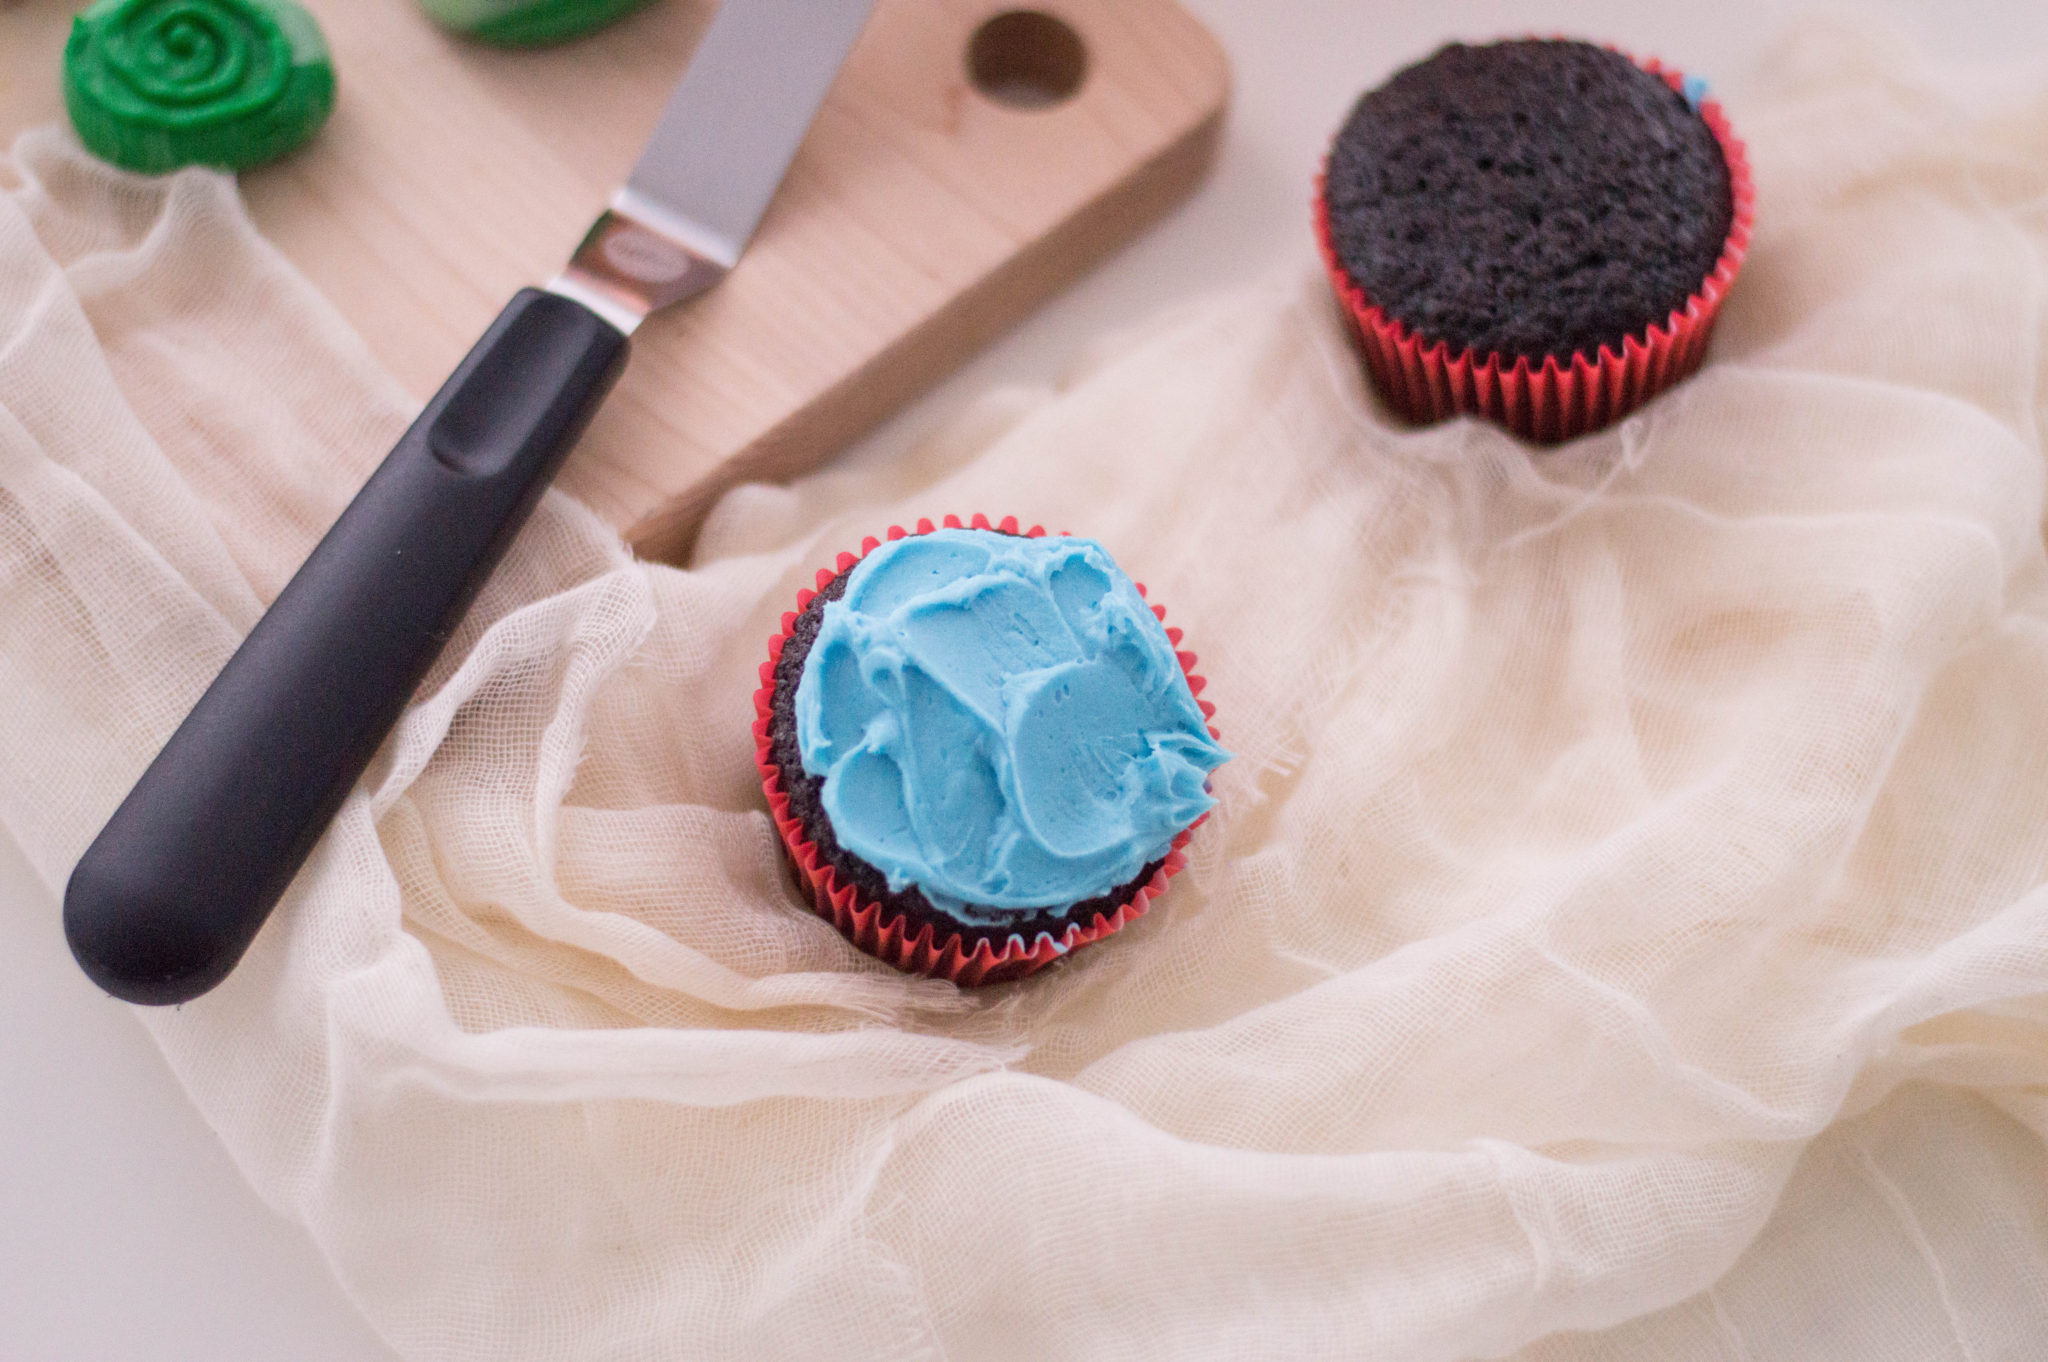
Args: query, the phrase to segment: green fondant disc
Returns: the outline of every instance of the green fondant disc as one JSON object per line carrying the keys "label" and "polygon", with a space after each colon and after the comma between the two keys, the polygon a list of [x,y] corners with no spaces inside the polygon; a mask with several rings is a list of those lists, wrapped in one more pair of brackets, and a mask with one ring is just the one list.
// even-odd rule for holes
{"label": "green fondant disc", "polygon": [[538,46],[561,42],[587,33],[647,4],[650,0],[420,0],[423,9],[435,22],[448,29],[493,44],[505,46]]}
{"label": "green fondant disc", "polygon": [[103,159],[140,173],[160,173],[195,163],[237,171],[282,156],[311,138],[332,110],[336,82],[326,43],[314,19],[292,0],[99,0],[76,17],[64,56],[64,92],[72,122],[85,145]]}

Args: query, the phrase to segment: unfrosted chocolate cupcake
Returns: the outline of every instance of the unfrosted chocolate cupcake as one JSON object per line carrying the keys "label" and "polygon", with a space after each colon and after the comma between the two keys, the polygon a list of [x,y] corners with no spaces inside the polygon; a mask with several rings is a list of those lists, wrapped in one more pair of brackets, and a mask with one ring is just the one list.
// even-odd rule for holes
{"label": "unfrosted chocolate cupcake", "polygon": [[1677,75],[1582,41],[1524,40],[1482,46],[1450,45],[1361,97],[1333,142],[1318,199],[1318,229],[1327,264],[1383,392],[1411,419],[1426,420],[1459,411],[1480,411],[1536,438],[1563,438],[1613,419],[1696,366],[1714,313],[1747,245],[1750,193],[1741,150],[1714,104],[1695,101]]}

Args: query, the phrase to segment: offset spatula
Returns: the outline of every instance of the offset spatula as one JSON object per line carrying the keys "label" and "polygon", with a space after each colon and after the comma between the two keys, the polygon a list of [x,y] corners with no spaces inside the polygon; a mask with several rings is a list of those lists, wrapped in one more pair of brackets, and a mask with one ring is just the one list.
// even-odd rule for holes
{"label": "offset spatula", "polygon": [[724,0],[625,185],[553,284],[517,293],[305,562],[134,787],[72,873],[63,903],[66,934],[84,972],[116,997],[147,1005],[185,1002],[218,985],[242,956],[625,365],[631,332],[653,311],[708,290],[737,262],[864,21],[873,0]]}

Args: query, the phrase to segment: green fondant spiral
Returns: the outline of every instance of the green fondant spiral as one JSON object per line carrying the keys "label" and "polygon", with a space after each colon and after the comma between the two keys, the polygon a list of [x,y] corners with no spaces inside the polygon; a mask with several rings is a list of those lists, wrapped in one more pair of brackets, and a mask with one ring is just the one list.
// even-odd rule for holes
{"label": "green fondant spiral", "polygon": [[77,16],[65,52],[65,96],[74,127],[94,154],[129,169],[155,174],[193,163],[238,170],[281,156],[312,137],[334,105],[335,80],[325,41],[312,17],[291,0],[101,0]]}

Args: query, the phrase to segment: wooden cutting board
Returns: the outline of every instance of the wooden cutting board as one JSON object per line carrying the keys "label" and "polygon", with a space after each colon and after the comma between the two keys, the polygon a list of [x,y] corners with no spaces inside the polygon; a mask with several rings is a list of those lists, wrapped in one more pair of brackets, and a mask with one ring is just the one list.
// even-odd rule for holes
{"label": "wooden cutting board", "polygon": [[[680,560],[716,493],[742,480],[783,478],[816,466],[1189,193],[1211,157],[1228,94],[1228,66],[1211,36],[1170,0],[1043,0],[1033,20],[988,21],[1016,7],[997,0],[881,0],[740,266],[718,289],[645,325],[626,376],[565,470],[560,483],[601,510],[645,555]],[[306,0],[330,36],[342,90],[334,118],[311,146],[242,180],[253,218],[349,318],[384,363],[422,399],[434,390],[515,289],[550,279],[628,168],[715,7],[713,0],[664,0],[583,41],[544,51],[498,51],[436,31],[409,0]],[[63,37],[78,0],[0,0],[0,133],[63,117],[57,85]]]}

